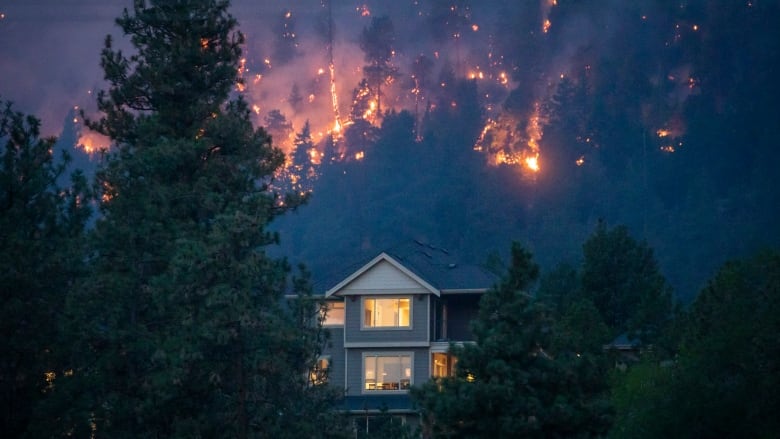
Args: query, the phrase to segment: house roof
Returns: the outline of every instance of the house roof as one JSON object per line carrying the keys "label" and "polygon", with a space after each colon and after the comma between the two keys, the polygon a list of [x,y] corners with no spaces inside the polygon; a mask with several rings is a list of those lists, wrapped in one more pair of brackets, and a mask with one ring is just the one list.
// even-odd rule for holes
{"label": "house roof", "polygon": [[476,265],[461,262],[456,255],[443,248],[415,240],[397,245],[384,251],[370,259],[364,258],[362,263],[354,264],[347,271],[343,270],[339,273],[317,283],[318,291],[324,291],[326,295],[331,295],[382,262],[387,262],[414,280],[433,294],[449,294],[466,291],[483,291],[493,286],[498,280],[497,276]]}

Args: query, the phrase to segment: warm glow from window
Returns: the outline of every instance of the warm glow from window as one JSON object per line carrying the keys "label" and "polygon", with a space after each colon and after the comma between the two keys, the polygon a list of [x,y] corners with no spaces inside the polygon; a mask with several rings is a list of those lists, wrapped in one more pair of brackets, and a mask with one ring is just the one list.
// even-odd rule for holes
{"label": "warm glow from window", "polygon": [[327,302],[323,311],[325,314],[323,322],[323,326],[343,326],[345,319],[345,306],[344,302],[337,302]]}
{"label": "warm glow from window", "polygon": [[364,356],[364,390],[369,391],[394,390],[406,390],[410,388],[412,381],[412,363],[410,354],[376,355],[367,355]]}
{"label": "warm glow from window", "polygon": [[327,381],[328,370],[330,365],[330,357],[326,356],[321,356],[317,361],[314,368],[310,371],[310,383],[313,385],[318,385],[325,384]]}
{"label": "warm glow from window", "polygon": [[411,298],[366,298],[364,301],[364,317],[363,326],[368,328],[387,327],[411,327]]}
{"label": "warm glow from window", "polygon": [[458,359],[447,353],[432,353],[432,375],[434,378],[454,376],[455,368]]}

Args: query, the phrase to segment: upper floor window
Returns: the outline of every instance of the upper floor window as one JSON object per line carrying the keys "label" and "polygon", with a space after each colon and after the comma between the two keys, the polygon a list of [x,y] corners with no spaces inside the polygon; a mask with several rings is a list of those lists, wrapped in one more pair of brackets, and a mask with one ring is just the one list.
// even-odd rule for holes
{"label": "upper floor window", "polygon": [[368,328],[411,328],[411,298],[364,298],[363,303],[363,327]]}
{"label": "upper floor window", "polygon": [[343,326],[345,321],[345,306],[344,302],[338,301],[328,301],[325,306],[324,310],[323,310],[325,314],[323,322],[322,321],[323,326]]}

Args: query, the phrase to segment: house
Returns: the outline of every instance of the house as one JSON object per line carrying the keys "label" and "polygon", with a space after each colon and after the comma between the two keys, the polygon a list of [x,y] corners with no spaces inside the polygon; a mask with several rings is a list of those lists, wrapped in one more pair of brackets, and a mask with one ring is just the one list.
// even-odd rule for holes
{"label": "house", "polygon": [[450,343],[465,343],[473,340],[468,324],[476,315],[480,296],[497,281],[497,277],[478,266],[460,264],[444,249],[414,241],[410,244],[383,252],[331,282],[323,292],[328,311],[323,325],[330,330],[330,340],[319,363],[328,369],[328,384],[342,388],[345,392],[344,411],[363,417],[367,427],[371,416],[383,411],[416,422],[416,416],[410,400],[409,389],[432,378],[452,374],[456,361],[449,353]]}

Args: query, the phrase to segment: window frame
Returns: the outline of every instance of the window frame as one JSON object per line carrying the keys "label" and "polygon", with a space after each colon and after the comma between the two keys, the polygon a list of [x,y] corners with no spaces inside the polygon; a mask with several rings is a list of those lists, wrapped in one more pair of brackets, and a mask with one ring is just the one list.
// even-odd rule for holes
{"label": "window frame", "polygon": [[[378,352],[363,352],[361,362],[361,394],[373,395],[382,394],[403,394],[408,393],[410,389],[414,384],[414,352],[410,351],[382,351]],[[404,375],[403,370],[399,371],[398,389],[367,389],[367,358],[379,358],[381,357],[394,358],[409,357],[409,370],[410,368],[408,388],[401,388]],[[376,368],[373,374],[377,374]]]}
{"label": "window frame", "polygon": [[[360,318],[361,330],[373,331],[380,330],[380,331],[387,330],[402,330],[404,331],[413,329],[414,304],[414,300],[413,296],[403,295],[390,295],[386,296],[383,295],[379,296],[362,296],[360,303]],[[366,320],[366,302],[369,300],[389,300],[392,299],[398,300],[405,299],[409,301],[409,322],[408,326],[368,326]]]}

